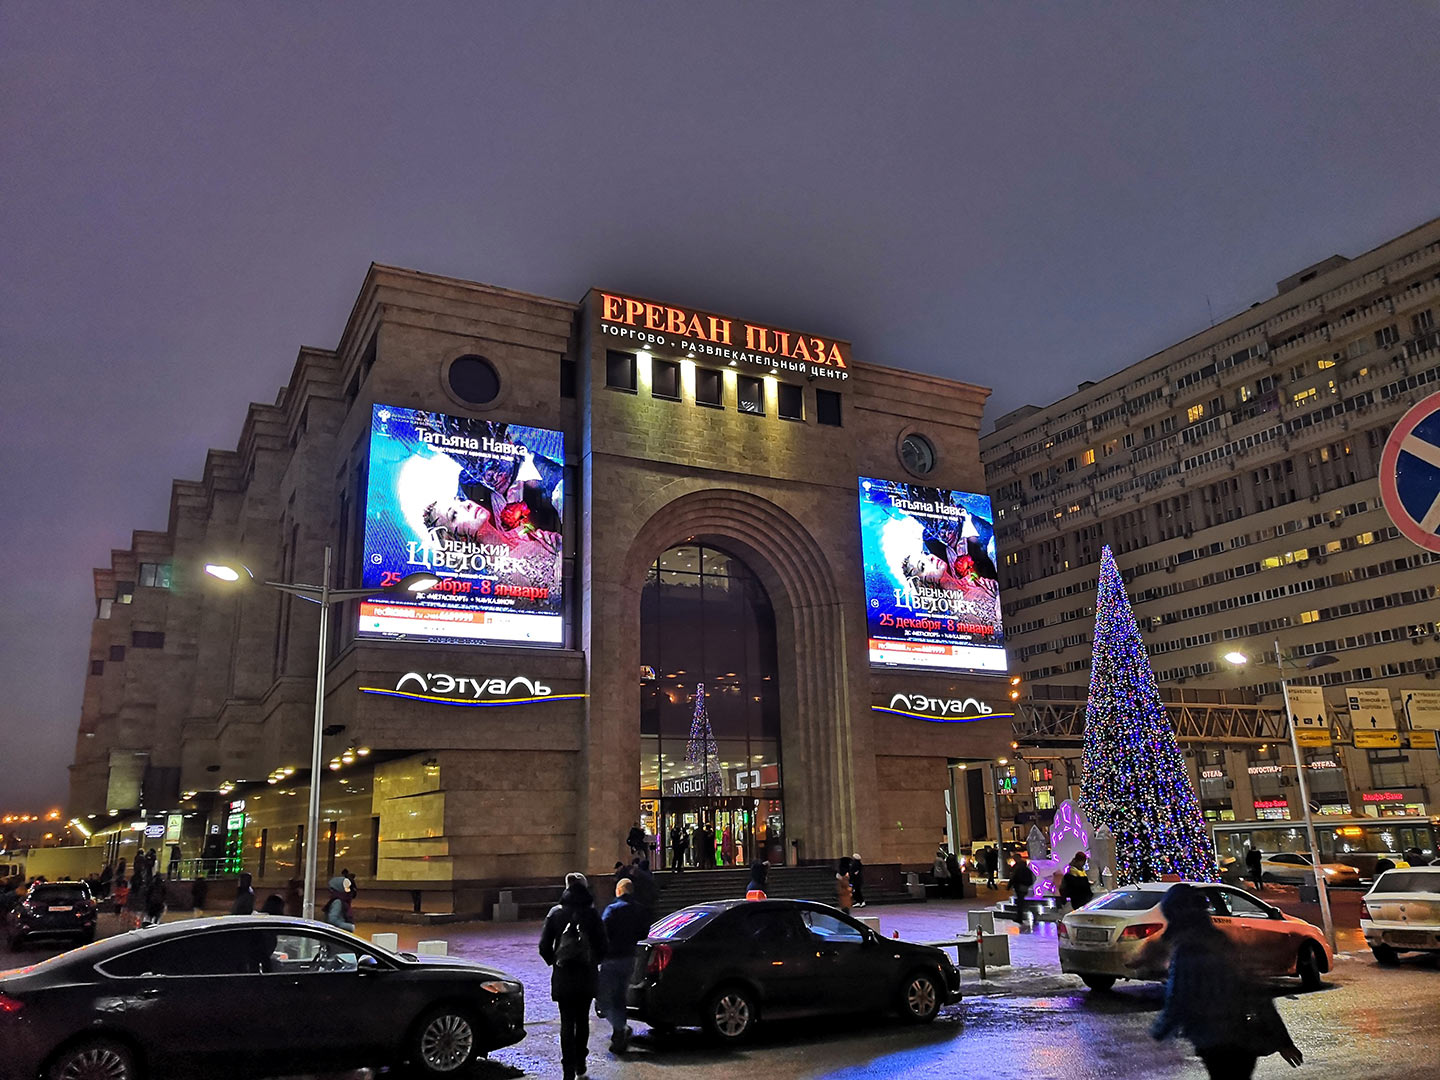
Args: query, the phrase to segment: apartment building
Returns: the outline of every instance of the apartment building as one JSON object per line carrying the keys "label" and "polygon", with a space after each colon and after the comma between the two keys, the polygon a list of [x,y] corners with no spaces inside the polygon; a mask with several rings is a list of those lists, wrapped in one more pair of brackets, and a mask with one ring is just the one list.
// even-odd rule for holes
{"label": "apartment building", "polygon": [[[1081,711],[1089,682],[1096,577],[1102,544],[1112,546],[1127,583],[1163,696],[1176,703],[1279,707],[1275,646],[1302,665],[1324,656],[1324,666],[1293,672],[1296,682],[1322,686],[1338,736],[1334,747],[1304,751],[1313,771],[1311,802],[1327,812],[1381,815],[1440,812],[1440,765],[1424,734],[1411,741],[1403,714],[1407,690],[1440,691],[1440,559],[1401,536],[1382,507],[1377,474],[1385,438],[1409,405],[1440,388],[1440,218],[1352,258],[1335,255],[1279,281],[1274,297],[1043,408],[1027,406],[1003,416],[981,445],[995,509],[1004,615],[1011,657],[1034,702],[1053,716],[1068,702]],[[1240,724],[1182,731],[1208,817],[1219,821],[1300,816],[1289,747]],[[1352,746],[1347,687],[1387,687],[1399,719],[1398,747]],[[1014,768],[1015,808],[1021,819],[1051,802],[1043,773],[1061,765]],[[1067,778],[1077,782],[1079,748],[1053,739]],[[1243,669],[1222,659],[1234,650],[1251,658]]]}

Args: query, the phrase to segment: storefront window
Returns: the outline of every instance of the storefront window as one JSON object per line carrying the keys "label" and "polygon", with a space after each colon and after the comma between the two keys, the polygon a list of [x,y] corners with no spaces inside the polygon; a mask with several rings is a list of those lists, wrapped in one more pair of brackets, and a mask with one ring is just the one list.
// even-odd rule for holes
{"label": "storefront window", "polygon": [[715,548],[687,544],[664,553],[649,570],[641,596],[642,714],[642,824],[656,839],[655,866],[743,866],[760,855],[777,864],[786,860],[780,761],[779,671],[774,612],[762,585],[741,561]]}

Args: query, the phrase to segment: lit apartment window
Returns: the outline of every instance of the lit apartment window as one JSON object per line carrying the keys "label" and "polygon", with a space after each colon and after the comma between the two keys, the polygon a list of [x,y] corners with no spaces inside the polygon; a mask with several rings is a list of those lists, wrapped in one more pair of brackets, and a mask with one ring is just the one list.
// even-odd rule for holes
{"label": "lit apartment window", "polygon": [[1319,359],[1317,362],[1317,367],[1321,370],[1332,368],[1336,366],[1336,361],[1332,359]]}
{"label": "lit apartment window", "polygon": [[1315,387],[1311,387],[1299,393],[1294,394],[1292,398],[1294,406],[1300,406],[1314,400],[1318,397],[1318,391]]}
{"label": "lit apartment window", "polygon": [[1205,414],[1205,406],[1202,404],[1197,404],[1190,407],[1187,411],[1187,422],[1193,423],[1203,418]]}
{"label": "lit apartment window", "polygon": [[97,601],[97,611],[96,618],[106,620],[111,618],[113,603],[115,602],[110,598],[102,598]]}
{"label": "lit apartment window", "polygon": [[1307,624],[1319,621],[1319,610],[1311,610],[1301,613],[1300,618],[1302,624]]}
{"label": "lit apartment window", "polygon": [[1082,456],[1082,464],[1087,465],[1094,465],[1096,458],[1096,454],[1094,448],[1085,450]]}

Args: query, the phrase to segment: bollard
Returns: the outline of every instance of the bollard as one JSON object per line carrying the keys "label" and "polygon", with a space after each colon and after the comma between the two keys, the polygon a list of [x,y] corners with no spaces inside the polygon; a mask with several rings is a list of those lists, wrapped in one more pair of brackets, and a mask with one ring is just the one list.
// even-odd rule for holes
{"label": "bollard", "polygon": [[428,941],[419,941],[416,951],[418,956],[436,956],[443,957],[448,955],[448,943],[444,940],[432,940]]}
{"label": "bollard", "polygon": [[386,949],[392,952],[398,952],[398,934],[394,933],[377,933],[372,935],[372,943],[381,948]]}
{"label": "bollard", "polygon": [[984,928],[977,928],[976,932],[977,948],[977,961],[979,981],[986,981],[986,966],[984,940]]}

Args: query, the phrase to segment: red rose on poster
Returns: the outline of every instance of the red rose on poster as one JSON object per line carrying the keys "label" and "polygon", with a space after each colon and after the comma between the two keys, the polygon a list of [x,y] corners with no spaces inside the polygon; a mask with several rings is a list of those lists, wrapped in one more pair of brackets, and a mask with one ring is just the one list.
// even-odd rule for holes
{"label": "red rose on poster", "polygon": [[974,561],[972,557],[967,554],[959,557],[955,563],[955,571],[958,576],[965,578],[972,576],[974,573]]}
{"label": "red rose on poster", "polygon": [[499,519],[501,526],[509,532],[530,524],[531,513],[529,507],[522,502],[517,501],[507,505],[502,509]]}

